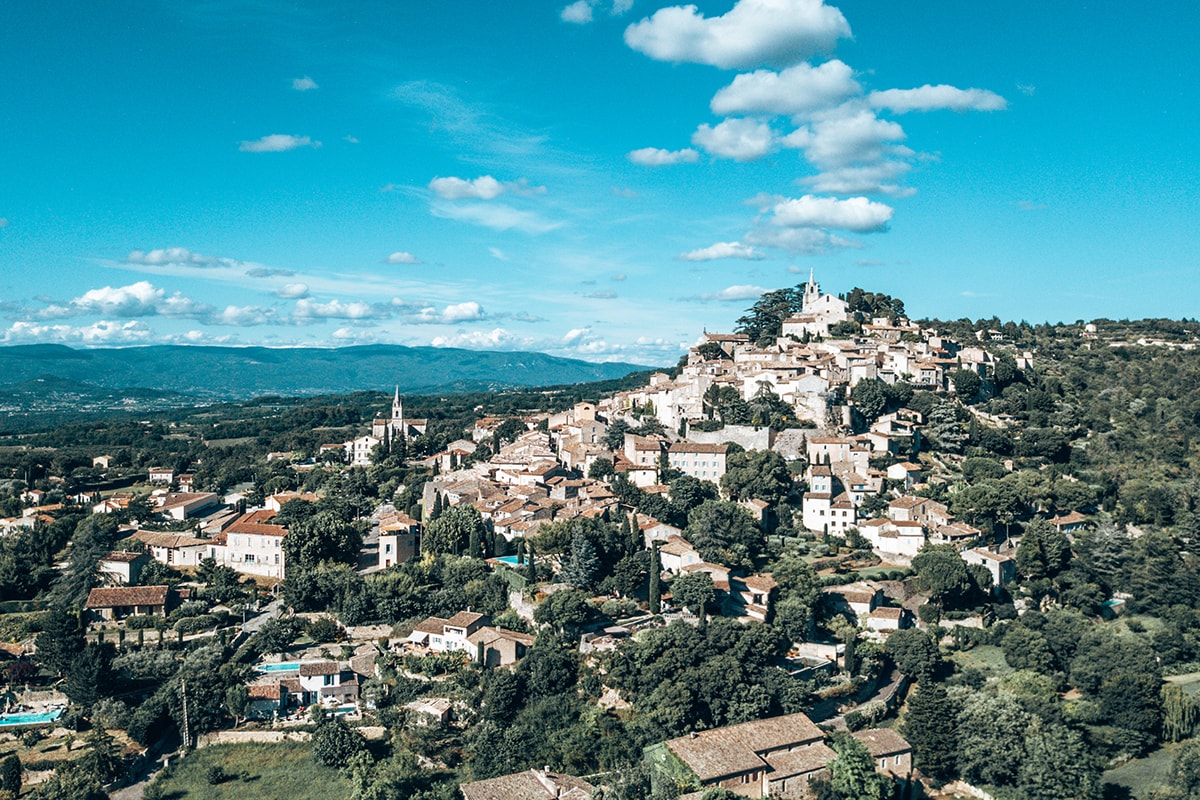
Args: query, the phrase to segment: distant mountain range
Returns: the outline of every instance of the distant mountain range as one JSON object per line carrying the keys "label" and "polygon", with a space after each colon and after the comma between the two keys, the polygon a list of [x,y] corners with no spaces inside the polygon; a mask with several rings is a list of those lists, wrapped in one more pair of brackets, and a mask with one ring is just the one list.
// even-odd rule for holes
{"label": "distant mountain range", "polygon": [[238,400],[267,395],[305,396],[371,390],[390,391],[396,385],[406,394],[477,391],[582,383],[615,379],[649,367],[625,363],[593,363],[530,352],[492,352],[445,348],[372,345],[337,348],[292,348],[185,346],[170,345],[101,349],[76,349],[61,345],[0,346],[0,396],[10,403],[22,397],[33,400],[43,388],[47,393],[76,391],[136,404],[170,394],[217,400]]}

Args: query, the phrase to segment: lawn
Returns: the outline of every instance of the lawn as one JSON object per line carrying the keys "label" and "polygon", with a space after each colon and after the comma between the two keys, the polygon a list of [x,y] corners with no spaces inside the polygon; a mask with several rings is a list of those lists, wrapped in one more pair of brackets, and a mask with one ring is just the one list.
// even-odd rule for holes
{"label": "lawn", "polygon": [[1128,788],[1132,796],[1138,800],[1146,800],[1153,791],[1166,783],[1175,754],[1181,744],[1169,744],[1143,758],[1133,759],[1118,767],[1107,771],[1103,775],[1103,781]]}
{"label": "lawn", "polygon": [[[313,760],[311,747],[309,743],[288,742],[276,744],[261,743],[212,746],[194,751],[171,767],[168,776],[159,778],[158,783],[164,791],[163,797],[172,800],[289,800],[324,800],[351,796],[351,784],[336,770],[319,766]],[[208,783],[208,772],[216,765],[233,778],[215,785]]]}
{"label": "lawn", "polygon": [[951,657],[960,667],[965,668],[973,667],[990,676],[1002,676],[1014,672],[1005,660],[1003,652],[1000,647],[989,645],[980,645],[967,650],[954,652]]}

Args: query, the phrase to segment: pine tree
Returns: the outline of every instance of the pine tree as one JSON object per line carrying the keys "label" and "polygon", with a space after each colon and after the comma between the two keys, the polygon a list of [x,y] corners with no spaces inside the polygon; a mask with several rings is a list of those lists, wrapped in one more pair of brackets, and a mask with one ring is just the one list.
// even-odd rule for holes
{"label": "pine tree", "polygon": [[957,711],[942,685],[928,679],[920,682],[916,691],[908,701],[905,715],[903,734],[913,746],[915,766],[927,775],[942,780],[949,778],[954,772],[957,743],[957,732],[955,726]]}
{"label": "pine tree", "polygon": [[16,753],[9,755],[0,761],[0,790],[10,792],[14,798],[20,793],[22,774],[22,765]]}

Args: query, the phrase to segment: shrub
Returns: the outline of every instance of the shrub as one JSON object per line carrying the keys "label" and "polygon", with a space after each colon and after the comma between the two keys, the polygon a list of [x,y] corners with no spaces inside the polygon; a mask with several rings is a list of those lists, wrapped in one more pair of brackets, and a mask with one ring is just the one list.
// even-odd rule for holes
{"label": "shrub", "polygon": [[335,619],[327,616],[322,616],[306,624],[305,633],[317,643],[328,643],[341,641],[345,637],[345,632]]}
{"label": "shrub", "polygon": [[226,773],[220,765],[212,765],[206,771],[205,777],[208,784],[213,785],[218,785],[229,780],[231,776]]}

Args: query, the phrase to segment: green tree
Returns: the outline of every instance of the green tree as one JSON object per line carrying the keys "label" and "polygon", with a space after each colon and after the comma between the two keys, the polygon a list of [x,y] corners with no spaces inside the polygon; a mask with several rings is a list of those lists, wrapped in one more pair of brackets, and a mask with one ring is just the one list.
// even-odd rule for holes
{"label": "green tree", "polygon": [[578,528],[572,536],[570,547],[570,555],[563,566],[562,579],[567,583],[579,589],[592,588],[601,571],[602,565],[595,546],[582,528]]}
{"label": "green tree", "polygon": [[902,673],[911,678],[916,678],[923,683],[931,679],[941,665],[941,658],[937,644],[927,632],[915,628],[895,630],[885,642],[884,651],[896,664]]}
{"label": "green tree", "polygon": [[535,609],[534,620],[539,624],[544,624],[556,629],[562,630],[568,627],[581,625],[589,619],[592,613],[592,609],[584,592],[574,589],[565,589],[553,593]]}
{"label": "green tree", "polygon": [[1163,728],[1163,739],[1172,742],[1178,742],[1191,737],[1197,728],[1197,723],[1200,723],[1200,707],[1192,697],[1176,684],[1165,684],[1162,688]]}
{"label": "green tree", "polygon": [[651,548],[651,557],[649,570],[648,607],[650,614],[659,614],[661,609],[661,588],[660,584],[662,568],[659,553],[659,542],[655,541]]}
{"label": "green tree", "polygon": [[1025,741],[1025,756],[1019,768],[1018,787],[1022,797],[1032,800],[1097,800],[1100,796],[1100,767],[1094,755],[1078,733],[1060,724],[1047,724],[1036,718],[1027,731]]}
{"label": "green tree", "polygon": [[343,520],[336,512],[326,510],[318,512],[308,519],[293,526],[283,538],[281,545],[289,568],[311,568],[327,560],[354,564],[362,543],[361,533],[356,526]]}
{"label": "green tree", "polygon": [[458,555],[467,547],[473,534],[482,536],[485,530],[483,521],[479,511],[469,504],[461,504],[447,509],[435,520],[428,525],[422,538],[422,547],[424,552],[433,554],[442,553]]}
{"label": "green tree", "polygon": [[323,766],[341,769],[346,767],[355,755],[367,749],[366,742],[360,734],[349,728],[340,718],[322,719],[312,737],[313,756],[317,763]]}
{"label": "green tree", "polygon": [[751,342],[761,345],[769,344],[782,333],[782,321],[794,315],[803,308],[803,289],[799,287],[780,289],[764,293],[745,314],[736,321],[735,332],[748,334]]}
{"label": "green tree", "polygon": [[951,373],[951,379],[957,396],[965,403],[971,403],[979,392],[982,385],[982,380],[978,374],[972,370],[959,369]]}
{"label": "green tree", "polygon": [[940,780],[947,780],[954,772],[958,740],[957,721],[957,710],[942,685],[931,680],[922,680],[906,705],[903,728],[904,735],[914,748],[914,765],[927,775]]}
{"label": "green tree", "polygon": [[721,487],[731,500],[760,499],[774,507],[787,499],[792,487],[792,476],[782,456],[774,451],[755,450],[730,453],[727,457],[726,473],[721,478]]}
{"label": "green tree", "polygon": [[966,780],[976,784],[1015,785],[1021,762],[1025,756],[1025,735],[1032,718],[1012,695],[1004,691],[994,695],[974,693],[965,698],[957,720],[958,737],[957,766],[960,773]]}
{"label": "green tree", "polygon": [[706,573],[682,573],[670,583],[671,594],[676,606],[683,607],[703,618],[715,599],[715,591],[711,576]]}
{"label": "green tree", "polygon": [[876,772],[874,761],[867,747],[848,733],[838,731],[831,738],[831,745],[837,756],[829,762],[830,782],[833,789],[842,800],[885,800],[892,796],[893,786],[891,779]]}
{"label": "green tree", "polygon": [[937,601],[952,605],[958,602],[969,594],[973,587],[966,565],[958,551],[953,545],[938,545],[926,544],[912,560],[912,567],[916,571],[918,583],[923,590],[930,592]]}
{"label": "green tree", "polygon": [[51,610],[44,615],[42,623],[42,632],[35,637],[36,660],[44,665],[53,672],[60,675],[67,672],[72,662],[83,650],[86,644],[79,619],[73,615],[61,610]]}
{"label": "green tree", "polygon": [[0,760],[0,790],[8,792],[15,798],[19,795],[22,781],[22,765],[17,755],[13,753]]}
{"label": "green tree", "polygon": [[851,397],[856,407],[869,424],[878,418],[886,409],[889,398],[888,385],[878,378],[866,378],[858,381],[852,388]]}
{"label": "green tree", "polygon": [[721,501],[707,501],[691,511],[688,516],[688,525],[684,534],[706,561],[732,567],[749,568],[759,553],[763,544],[763,537],[756,523],[747,510],[736,503]]}
{"label": "green tree", "polygon": [[1181,800],[1200,800],[1200,739],[1193,739],[1184,743],[1182,747],[1178,750],[1173,760],[1169,775],[1169,785]]}
{"label": "green tree", "polygon": [[1034,579],[1052,577],[1060,572],[1071,558],[1070,545],[1066,537],[1047,521],[1039,518],[1032,521],[1027,525],[1015,555],[1017,569],[1025,577]]}
{"label": "green tree", "polygon": [[88,644],[71,662],[63,688],[64,692],[73,703],[84,709],[90,709],[100,697],[101,691],[109,689],[112,685],[111,664],[113,654],[111,644]]}

